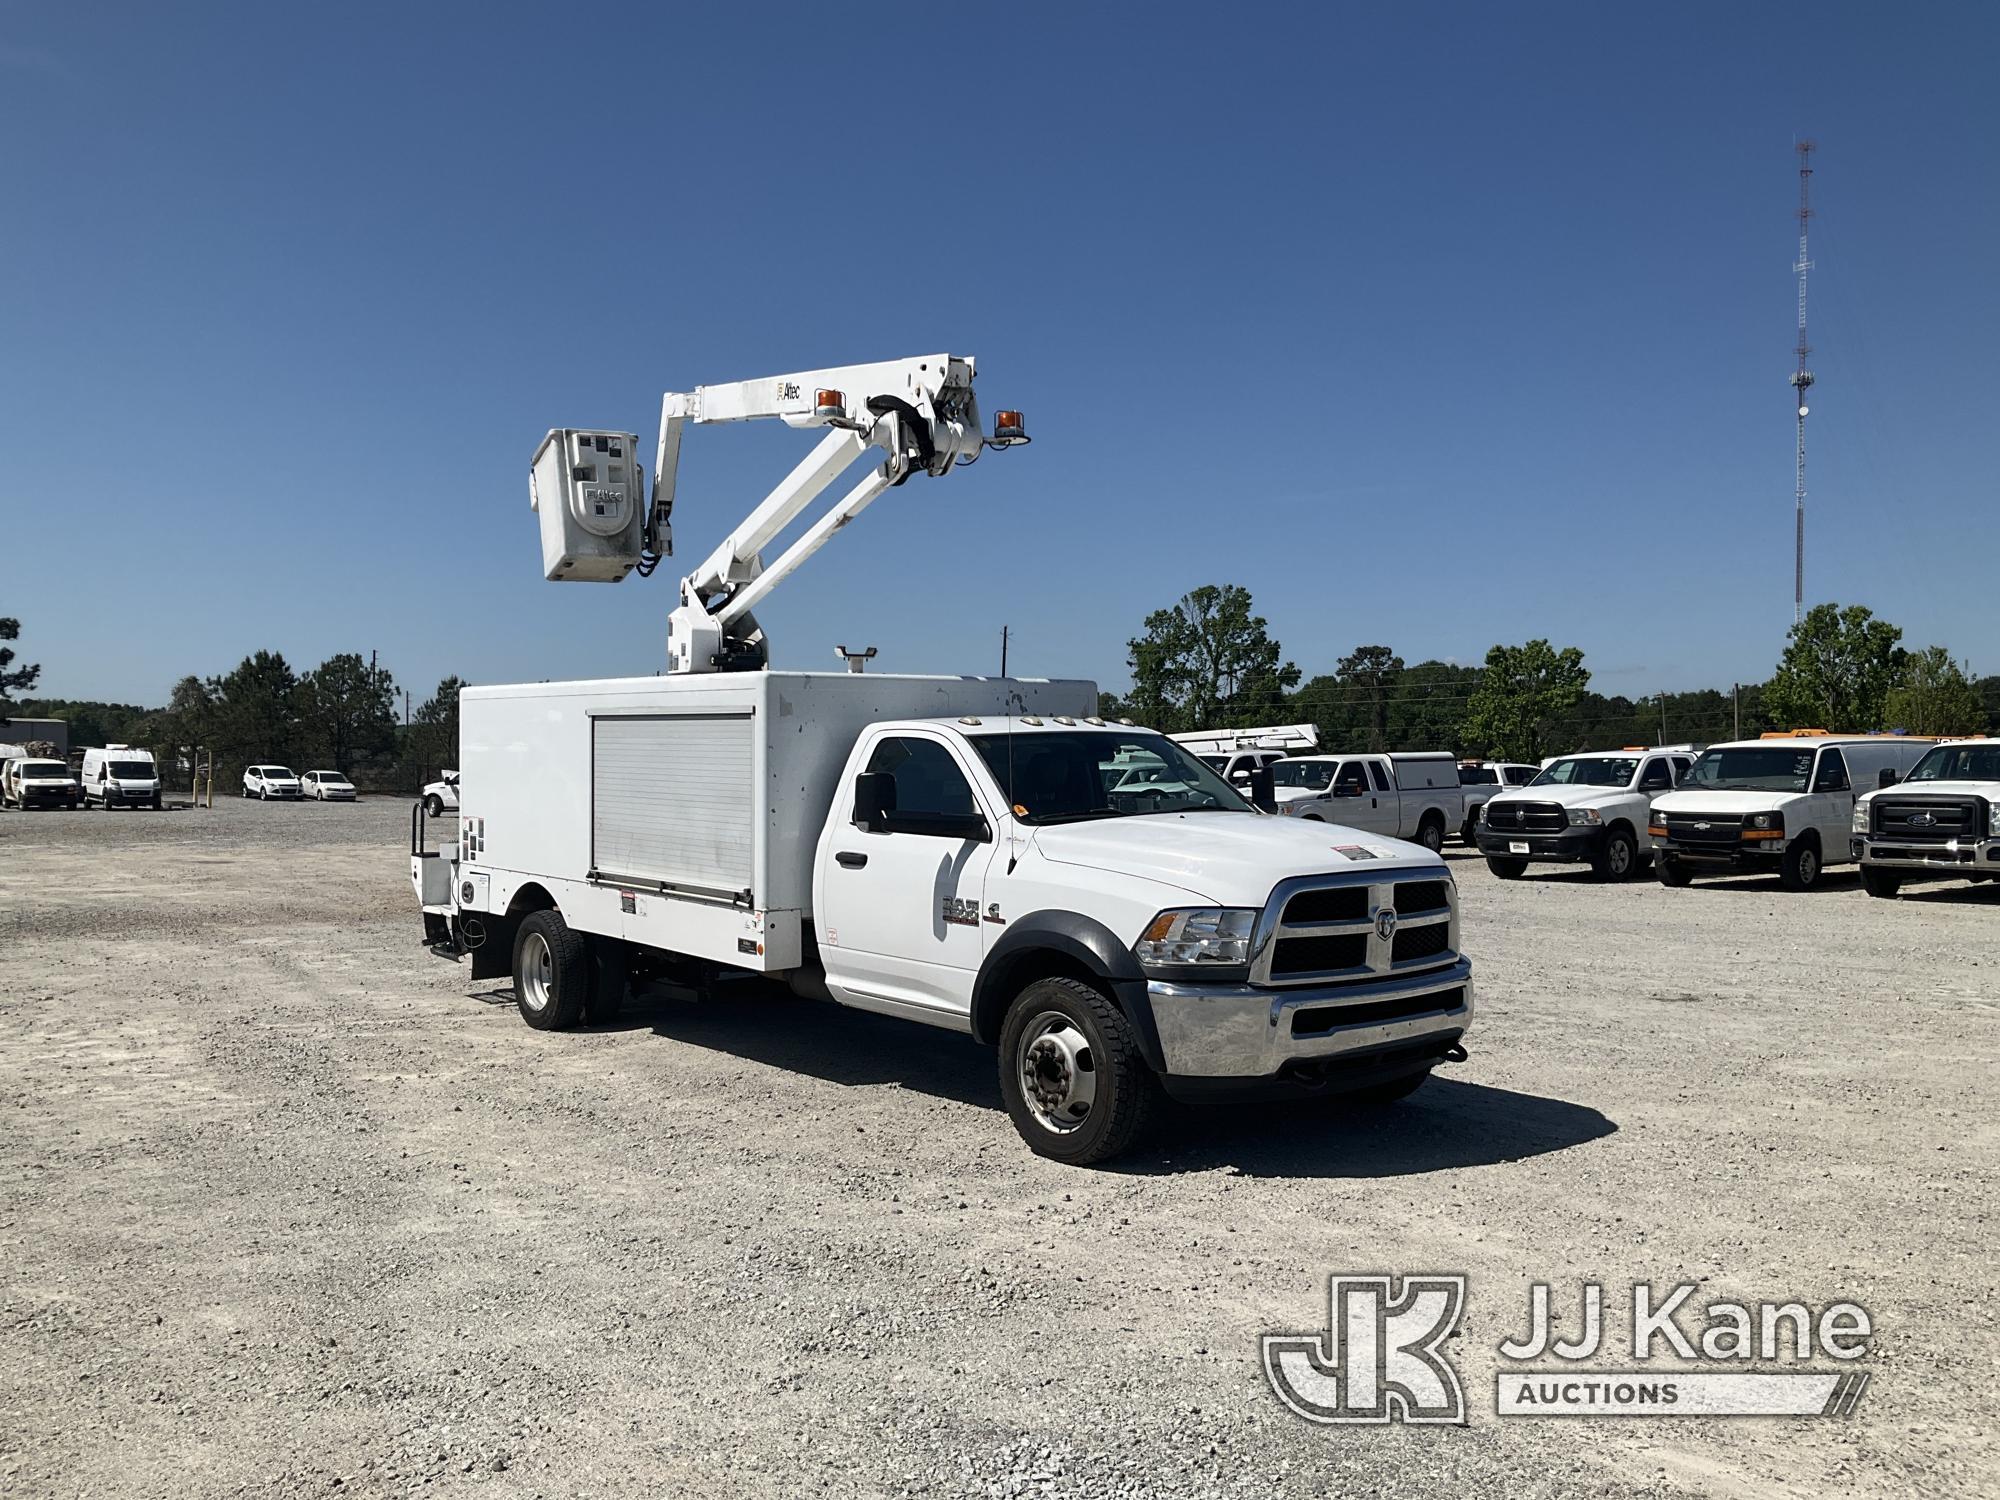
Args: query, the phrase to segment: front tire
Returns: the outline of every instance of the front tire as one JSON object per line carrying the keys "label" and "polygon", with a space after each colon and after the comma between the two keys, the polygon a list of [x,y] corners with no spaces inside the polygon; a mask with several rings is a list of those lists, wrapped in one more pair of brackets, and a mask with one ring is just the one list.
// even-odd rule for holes
{"label": "front tire", "polygon": [[440,816],[443,810],[441,801],[434,793],[424,797],[424,808],[427,817],[434,820]]}
{"label": "front tire", "polygon": [[1606,836],[1603,848],[1591,861],[1592,872],[1601,880],[1620,881],[1627,879],[1636,868],[1638,856],[1635,841],[1631,834],[1622,829],[1613,829]]}
{"label": "front tire", "polygon": [[1144,1129],[1157,1102],[1158,1085],[1139,1050],[1130,1021],[1101,991],[1077,979],[1054,977],[1032,982],[1014,999],[1001,1032],[998,1051],[1001,1092],[1011,1119],[1025,1142],[1037,1154],[1069,1165],[1090,1165],[1110,1159],[1127,1150]]}
{"label": "front tire", "polygon": [[1672,888],[1682,888],[1691,884],[1692,876],[1681,862],[1669,853],[1661,852],[1655,858],[1655,873],[1661,885]]}
{"label": "front tire", "polygon": [[561,913],[552,909],[531,913],[520,925],[514,942],[513,969],[518,1007],[523,1019],[534,1029],[557,1030],[573,1028],[581,1020],[590,996],[590,965],[586,939],[569,928]]}
{"label": "front tire", "polygon": [[1525,873],[1528,863],[1527,859],[1488,855],[1486,861],[1489,870],[1497,878],[1504,880],[1517,880]]}
{"label": "front tire", "polygon": [[1808,891],[1817,885],[1823,868],[1820,850],[1816,842],[1809,839],[1800,839],[1783,853],[1780,869],[1780,881],[1786,890],[1797,892]]}
{"label": "front tire", "polygon": [[1862,885],[1869,896],[1887,899],[1898,897],[1903,880],[1898,872],[1865,865],[1860,869]]}

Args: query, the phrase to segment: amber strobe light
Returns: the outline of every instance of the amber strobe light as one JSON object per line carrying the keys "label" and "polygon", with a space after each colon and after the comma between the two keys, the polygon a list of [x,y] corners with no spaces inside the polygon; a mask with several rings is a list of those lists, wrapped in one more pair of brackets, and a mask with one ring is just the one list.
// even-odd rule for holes
{"label": "amber strobe light", "polygon": [[846,414],[846,400],[843,392],[831,389],[817,389],[815,396],[815,415],[822,418],[843,418]]}
{"label": "amber strobe light", "polygon": [[1001,410],[995,414],[994,442],[1001,444],[1028,442],[1023,415],[1019,410]]}

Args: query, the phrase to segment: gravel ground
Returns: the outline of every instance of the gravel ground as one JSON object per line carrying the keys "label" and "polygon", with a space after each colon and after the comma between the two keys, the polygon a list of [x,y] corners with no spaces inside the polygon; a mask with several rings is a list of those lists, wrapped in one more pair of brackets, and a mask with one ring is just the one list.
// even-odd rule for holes
{"label": "gravel ground", "polygon": [[[405,805],[271,806],[228,801],[207,812],[0,814],[0,1495],[654,1495],[1299,1496],[1996,1494],[1994,1018],[2000,999],[2000,887],[1870,901],[1846,872],[1806,897],[1751,879],[1673,891],[1554,873],[1507,885],[1455,856],[1482,994],[1470,1055],[1402,1104],[1367,1118],[1321,1108],[1175,1112],[1157,1143],[1117,1170],[1067,1170],[1028,1154],[1000,1110],[991,1057],[962,1038],[766,995],[635,1007],[617,1026],[554,1036],[523,1027],[506,992],[421,952],[404,862]],[[1578,1281],[1602,1281],[1616,1322],[1632,1281],[1702,1281],[1713,1295],[1862,1302],[1877,1322],[1869,1396],[1853,1419],[1496,1419],[1494,1344],[1523,1327],[1527,1284],[1541,1279],[1573,1310]],[[1323,1327],[1329,1271],[1465,1271],[1472,1289],[1455,1350],[1470,1404],[1464,1427],[1313,1428],[1282,1408],[1260,1374],[1259,1334]]]}

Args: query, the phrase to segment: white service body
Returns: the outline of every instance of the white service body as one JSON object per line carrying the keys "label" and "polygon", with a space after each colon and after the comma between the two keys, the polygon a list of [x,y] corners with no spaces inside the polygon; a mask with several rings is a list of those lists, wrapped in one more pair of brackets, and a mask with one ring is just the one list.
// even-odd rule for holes
{"label": "white service body", "polygon": [[1389,754],[1359,754],[1292,757],[1273,767],[1274,793],[1283,815],[1340,824],[1396,838],[1422,842],[1435,851],[1448,833],[1459,830],[1464,822],[1464,797],[1455,756],[1445,752],[1400,752]]}

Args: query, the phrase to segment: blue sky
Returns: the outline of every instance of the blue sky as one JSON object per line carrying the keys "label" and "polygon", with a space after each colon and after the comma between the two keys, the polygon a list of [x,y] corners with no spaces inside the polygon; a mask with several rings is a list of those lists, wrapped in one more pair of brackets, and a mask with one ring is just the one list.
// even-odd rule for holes
{"label": "blue sky", "polygon": [[[481,682],[647,672],[661,666],[674,567],[612,588],[544,583],[525,485],[529,453],[552,424],[654,431],[661,390],[938,350],[977,355],[983,408],[1023,407],[1036,442],[965,473],[897,488],[759,609],[781,667],[831,667],[834,642],[877,644],[884,671],[991,671],[1009,623],[1017,672],[1125,680],[1125,643],[1146,613],[1204,582],[1243,582],[1308,675],[1362,641],[1459,661],[1534,635],[1585,648],[1599,690],[1635,695],[1766,676],[1791,621],[1794,136],[1817,138],[1808,599],[1857,602],[2000,672],[1992,402],[2000,103],[1990,84],[2000,8],[1660,6],[940,6],[912,21],[837,7],[0,4],[0,613],[19,615],[46,694],[160,703],[179,674],[219,672],[266,645],[306,668],[334,650],[373,650],[420,697],[447,671]],[[804,451],[805,436],[765,423],[689,435],[675,519],[684,562],[699,558]]]}

